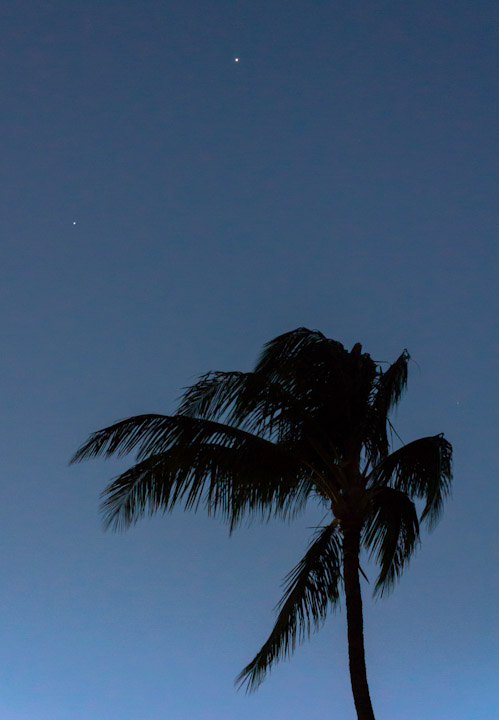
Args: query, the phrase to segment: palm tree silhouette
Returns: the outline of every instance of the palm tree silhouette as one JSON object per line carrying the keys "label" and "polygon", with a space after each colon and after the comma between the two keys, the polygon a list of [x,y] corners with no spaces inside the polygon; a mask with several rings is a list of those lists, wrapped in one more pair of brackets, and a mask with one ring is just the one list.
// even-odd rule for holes
{"label": "palm tree silhouette", "polygon": [[[350,351],[318,331],[300,328],[279,336],[266,344],[253,372],[208,372],[185,391],[175,416],[147,415],[134,416],[92,434],[71,459],[74,463],[96,456],[122,455],[137,450],[136,464],[113,480],[104,491],[102,507],[106,525],[115,529],[127,528],[145,514],[171,510],[176,506],[195,511],[202,505],[210,514],[220,516],[229,523],[231,532],[245,516],[260,519],[295,517],[311,498],[325,506],[330,521],[318,530],[305,555],[285,579],[285,593],[279,604],[276,623],[264,645],[235,681],[254,691],[274,662],[291,654],[297,644],[321,625],[328,611],[339,603],[341,592],[345,593],[350,677],[358,720],[375,720],[366,675],[359,556],[364,548],[380,567],[373,594],[381,596],[392,588],[419,543],[419,519],[431,528],[436,524],[450,489],[452,445],[441,435],[424,437],[389,452],[394,431],[388,416],[406,388],[409,356],[406,350],[385,372],[357,343]],[[422,500],[421,517],[417,512],[414,500]]]}

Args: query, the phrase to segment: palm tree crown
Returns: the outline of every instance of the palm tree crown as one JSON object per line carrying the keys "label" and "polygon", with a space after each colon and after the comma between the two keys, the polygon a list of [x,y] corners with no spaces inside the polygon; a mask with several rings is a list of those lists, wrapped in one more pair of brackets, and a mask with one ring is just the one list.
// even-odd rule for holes
{"label": "palm tree crown", "polygon": [[[103,493],[102,509],[107,527],[127,528],[145,514],[171,510],[177,505],[196,511],[200,506],[229,522],[231,531],[245,518],[295,517],[312,497],[324,505],[331,517],[327,525],[318,531],[302,560],[287,576],[275,626],[263,647],[237,678],[254,690],[275,661],[291,653],[301,640],[322,623],[328,611],[338,603],[342,589],[346,594],[352,686],[359,718],[373,718],[366,680],[356,682],[365,673],[358,557],[363,546],[380,566],[374,594],[383,595],[401,574],[419,542],[419,520],[435,526],[451,484],[451,444],[441,435],[420,438],[390,453],[391,425],[389,416],[406,387],[409,356],[406,350],[385,372],[357,343],[350,351],[317,331],[299,328],[267,342],[253,372],[209,372],[185,392],[175,415],[144,415],[132,417],[92,434],[76,453],[72,463],[99,455],[110,456],[137,452],[136,464],[113,480]],[[419,519],[414,501],[421,500],[423,508]]]}

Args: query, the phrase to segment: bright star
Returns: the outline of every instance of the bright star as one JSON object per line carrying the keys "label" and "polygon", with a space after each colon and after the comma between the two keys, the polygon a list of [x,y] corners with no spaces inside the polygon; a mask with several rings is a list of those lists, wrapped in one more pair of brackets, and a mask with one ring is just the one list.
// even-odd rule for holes
{"label": "bright star", "polygon": [[234,60],[236,63],[239,62],[239,58],[237,57],[235,58],[234,59]]}

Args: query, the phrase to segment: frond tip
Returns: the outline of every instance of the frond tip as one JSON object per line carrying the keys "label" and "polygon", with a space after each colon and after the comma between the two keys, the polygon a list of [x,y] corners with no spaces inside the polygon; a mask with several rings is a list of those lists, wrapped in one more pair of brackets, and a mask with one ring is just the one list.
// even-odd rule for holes
{"label": "frond tip", "polygon": [[70,460],[71,465],[94,457],[103,456],[108,458],[114,455],[119,457],[128,454],[138,446],[140,452],[144,456],[152,442],[163,434],[168,427],[170,419],[166,416],[155,414],[148,414],[127,418],[91,434],[87,440],[76,452]]}

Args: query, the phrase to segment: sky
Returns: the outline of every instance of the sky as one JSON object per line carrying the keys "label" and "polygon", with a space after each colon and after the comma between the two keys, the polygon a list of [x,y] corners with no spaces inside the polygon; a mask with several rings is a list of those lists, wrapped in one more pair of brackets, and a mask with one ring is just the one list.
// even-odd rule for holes
{"label": "sky", "polygon": [[497,98],[495,86],[497,3],[482,0],[445,2],[220,0],[59,2],[16,0],[1,9],[0,318],[1,475],[0,490],[0,720],[291,720],[356,719],[348,677],[345,612],[338,612],[289,661],[278,664],[255,695],[235,691],[233,680],[268,637],[283,578],[302,556],[321,513],[313,505],[295,522],[244,526],[229,538],[227,526],[201,514],[176,513],[144,520],[123,535],[103,531],[98,505],[105,483],[134,459],[68,465],[69,458],[91,432],[135,413],[173,413],[182,390],[207,370],[251,370],[264,342],[299,325],[316,329],[350,347],[358,341],[376,360],[393,361],[406,347],[411,354],[408,391],[393,421],[404,442],[443,431],[454,447],[454,489],[437,530],[423,534],[421,548],[389,598],[372,600],[374,568],[365,564],[371,583],[363,582],[368,677],[376,716],[385,720],[489,720],[499,715],[495,681],[498,669],[497,582],[497,329],[497,219],[496,210]]}

